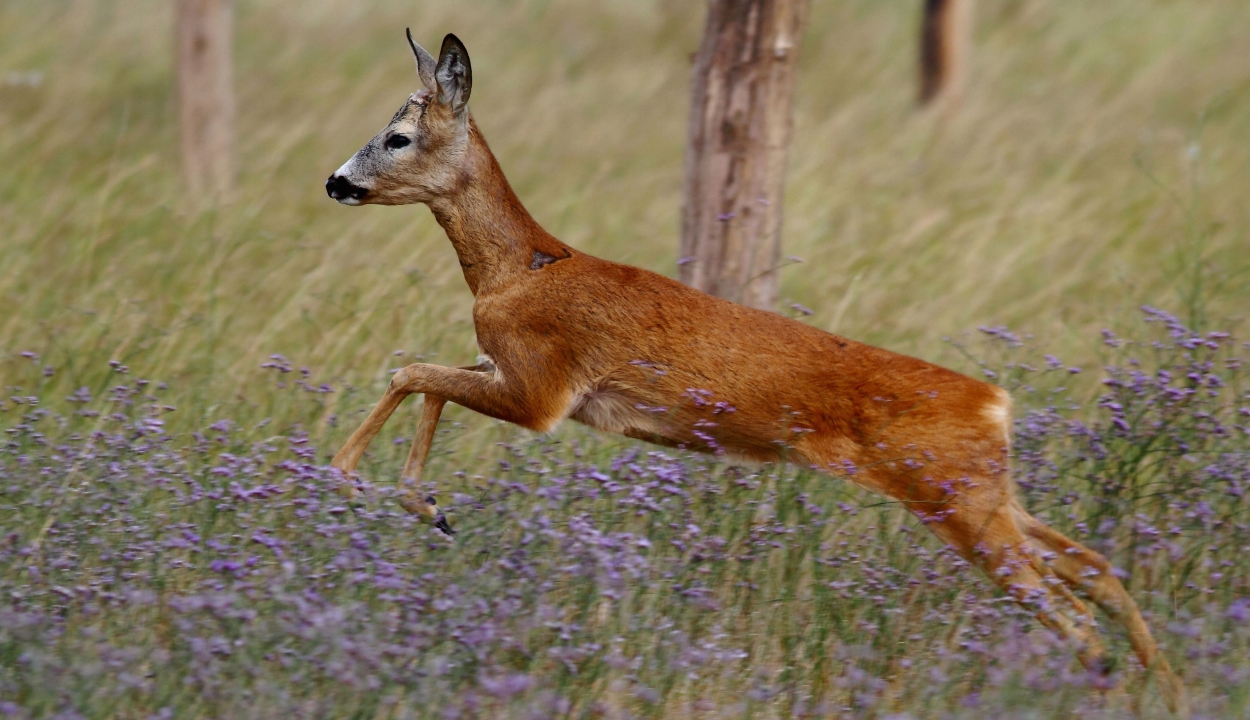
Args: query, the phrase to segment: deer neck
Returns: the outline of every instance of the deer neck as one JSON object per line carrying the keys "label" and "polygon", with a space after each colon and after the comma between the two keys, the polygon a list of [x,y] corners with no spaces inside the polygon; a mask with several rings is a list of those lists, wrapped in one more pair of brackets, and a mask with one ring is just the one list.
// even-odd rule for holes
{"label": "deer neck", "polygon": [[502,285],[531,270],[538,252],[550,258],[562,258],[570,255],[568,247],[546,232],[530,215],[511,188],[498,163],[475,126],[471,124],[462,180],[454,192],[430,201],[429,206],[453,245],[466,280],[473,294]]}

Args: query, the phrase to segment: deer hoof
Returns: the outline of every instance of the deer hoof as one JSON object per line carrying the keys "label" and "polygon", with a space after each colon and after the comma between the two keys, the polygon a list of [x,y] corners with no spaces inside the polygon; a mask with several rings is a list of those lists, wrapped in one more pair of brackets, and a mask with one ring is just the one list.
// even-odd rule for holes
{"label": "deer hoof", "polygon": [[401,506],[408,512],[417,516],[421,521],[430,523],[442,533],[448,537],[454,537],[455,533],[443,513],[438,507],[435,499],[432,495],[422,499],[414,493],[409,492],[401,496],[399,501]]}
{"label": "deer hoof", "polygon": [[456,532],[449,524],[444,514],[439,512],[434,520],[433,526],[449,538],[454,538]]}

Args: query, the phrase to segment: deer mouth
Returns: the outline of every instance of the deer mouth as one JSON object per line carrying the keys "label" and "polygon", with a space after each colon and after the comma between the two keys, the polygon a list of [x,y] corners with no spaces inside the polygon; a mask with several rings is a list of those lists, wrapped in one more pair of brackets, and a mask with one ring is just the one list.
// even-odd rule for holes
{"label": "deer mouth", "polygon": [[356,185],[344,176],[336,174],[331,176],[326,183],[326,190],[329,197],[344,205],[360,205],[369,192],[367,188]]}

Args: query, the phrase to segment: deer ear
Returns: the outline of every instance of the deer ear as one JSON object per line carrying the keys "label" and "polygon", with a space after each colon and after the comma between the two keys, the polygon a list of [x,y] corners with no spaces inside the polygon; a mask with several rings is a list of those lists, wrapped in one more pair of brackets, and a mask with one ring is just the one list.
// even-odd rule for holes
{"label": "deer ear", "polygon": [[426,89],[433,91],[437,89],[435,78],[436,59],[427,51],[413,40],[410,29],[406,29],[407,39],[415,58],[418,75]]}
{"label": "deer ear", "polygon": [[472,84],[472,72],[468,53],[463,44],[454,34],[448,34],[443,41],[435,73],[440,103],[449,106],[458,117],[465,110],[470,95]]}

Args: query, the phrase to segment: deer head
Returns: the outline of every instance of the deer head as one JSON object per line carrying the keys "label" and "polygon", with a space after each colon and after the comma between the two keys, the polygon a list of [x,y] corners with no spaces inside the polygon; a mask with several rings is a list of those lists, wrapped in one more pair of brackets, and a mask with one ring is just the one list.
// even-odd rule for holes
{"label": "deer head", "polygon": [[410,96],[386,127],[354,155],[327,180],[326,187],[329,196],[344,205],[382,204],[399,205],[426,202],[454,191],[462,175],[460,170],[471,135],[467,105],[472,85],[472,73],[468,53],[461,41],[450,33],[445,37],[437,60],[413,40],[409,30],[407,38],[415,57],[419,77],[426,88]]}

